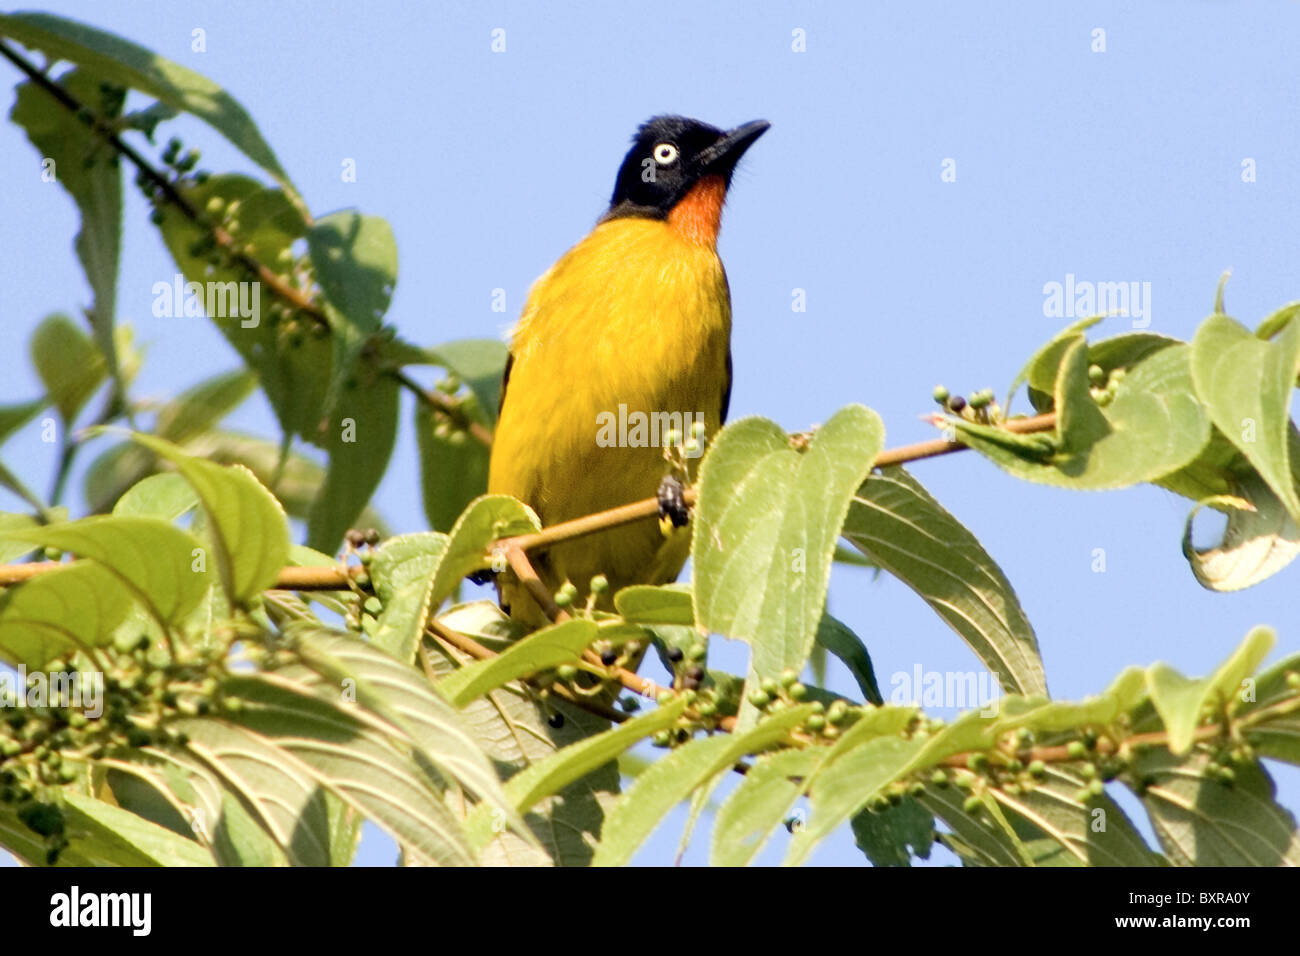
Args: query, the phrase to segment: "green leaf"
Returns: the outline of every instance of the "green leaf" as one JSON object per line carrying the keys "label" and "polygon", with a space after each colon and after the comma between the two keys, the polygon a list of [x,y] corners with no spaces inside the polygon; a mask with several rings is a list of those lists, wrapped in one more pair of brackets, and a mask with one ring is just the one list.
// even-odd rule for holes
{"label": "green leaf", "polygon": [[444,415],[432,411],[420,401],[414,404],[414,423],[420,462],[420,474],[423,508],[430,526],[437,531],[449,531],[470,502],[487,492],[489,449],[465,429],[459,428]]}
{"label": "green leaf", "polygon": [[1290,402],[1300,361],[1300,323],[1289,322],[1274,342],[1261,341],[1234,319],[1215,315],[1201,324],[1193,341],[1191,369],[1196,391],[1217,428],[1252,464],[1295,521],[1300,521],[1300,502],[1289,456]]}
{"label": "green leaf", "polygon": [[70,426],[85,403],[99,387],[106,375],[106,363],[102,353],[85,333],[66,315],[56,314],[45,318],[34,331],[31,342],[32,361],[45,386],[49,398],[58,410],[66,426]]}
{"label": "green leaf", "polygon": [[[686,709],[687,702],[680,698],[668,705],[556,751],[553,755],[531,766],[512,777],[506,787],[506,794],[517,810],[522,813],[529,811],[541,801],[620,757],[634,745],[661,730],[671,727]],[[494,828],[499,831],[506,820],[485,805],[479,807],[466,823],[471,845],[483,846]]]}
{"label": "green leaf", "polygon": [[1091,395],[1088,377],[1089,351],[1081,336],[1069,344],[1062,359],[1055,387],[1055,407],[1060,418],[1055,435],[1014,435],[1001,428],[969,422],[961,418],[948,419],[958,439],[1016,477],[1039,483],[1082,490],[1119,488],[1163,477],[1192,462],[1210,439],[1210,420],[1192,388],[1188,345],[1170,344],[1145,353],[1116,386],[1113,399],[1103,409]]}
{"label": "green leaf", "polygon": [[370,571],[377,595],[383,604],[376,630],[371,637],[373,643],[403,662],[414,659],[427,620],[434,574],[449,542],[446,535],[434,533],[414,533],[390,538],[374,551]]}
{"label": "green leaf", "polygon": [[73,649],[109,644],[115,630],[126,618],[132,607],[132,598],[112,571],[97,563],[87,561],[74,563],[39,575],[19,586],[10,588],[0,598],[0,658],[23,664],[32,670],[43,668],[48,661]]}
{"label": "green leaf", "polygon": [[349,379],[335,405],[333,418],[325,444],[330,456],[329,470],[308,516],[308,545],[318,550],[333,551],[364,510],[385,472],[395,444],[401,386],[388,377],[378,377],[371,381]]}
{"label": "green leaf", "polygon": [[71,839],[81,854],[99,861],[97,865],[142,866],[213,866],[214,862],[210,853],[197,843],[136,815],[105,802],[71,790],[64,790],[61,797],[66,826],[75,836]]}
{"label": "green leaf", "polygon": [[710,865],[715,866],[741,866],[747,864],[761,851],[776,827],[789,817],[792,809],[806,788],[804,781],[812,776],[826,759],[828,748],[808,748],[780,751],[760,757],[745,774],[743,779],[718,811],[713,831]]}
{"label": "green leaf", "polygon": [[[64,401],[59,404],[66,422],[74,417],[66,413],[80,387],[88,397],[105,373],[118,377],[118,364],[114,327],[121,244],[122,210],[121,170],[110,148],[81,120],[46,91],[29,82],[20,85],[10,119],[24,129],[44,160],[53,161],[55,177],[76,202],[82,223],[74,245],[94,295],[93,307],[87,312],[99,353],[81,356],[86,362],[82,384],[67,381],[78,367],[69,360],[60,367],[57,354],[45,357],[51,368],[38,367],[49,388],[48,374],[53,374],[59,382]],[[104,76],[92,70],[71,70],[54,79],[58,85],[109,123],[121,114],[122,98],[104,94],[99,88]],[[5,24],[10,18],[0,15],[0,34],[8,33]]]}
{"label": "green leaf", "polygon": [[572,619],[537,631],[524,638],[497,656],[468,664],[444,678],[438,684],[439,691],[456,706],[461,707],[478,697],[511,681],[568,663],[576,663],[582,651],[597,639],[598,627],[594,622],[584,619]]}
{"label": "green leaf", "polygon": [[[1260,755],[1286,761],[1293,764],[1300,764],[1300,713],[1291,708],[1286,714],[1270,716],[1268,720],[1253,724],[1247,733],[1247,739]],[[1259,675],[1255,683],[1255,701],[1242,708],[1243,713],[1249,713],[1290,701],[1296,696],[1296,691],[1288,683],[1288,674],[1300,671],[1300,654],[1295,654],[1277,663]]]}
{"label": "green leaf", "polygon": [[298,652],[303,662],[324,680],[315,689],[331,702],[343,692],[385,723],[375,726],[397,728],[443,777],[472,792],[484,804],[505,814],[504,819],[523,831],[522,821],[513,815],[513,802],[503,791],[496,772],[463,723],[459,714],[412,667],[352,636],[330,631],[313,624],[293,628],[291,634],[298,639]]}
{"label": "green leaf", "polygon": [[137,89],[176,109],[188,112],[209,124],[292,193],[298,205],[302,205],[279,162],[244,108],[219,86],[201,75],[120,37],[68,19],[41,13],[0,14],[0,33],[52,57],[85,66],[98,80]]}
{"label": "green leaf", "polygon": [[5,533],[7,538],[43,547],[53,547],[96,562],[112,572],[149,611],[161,625],[177,623],[197,606],[207,594],[212,583],[205,566],[196,571],[196,560],[203,550],[194,536],[159,519],[138,517],[94,516],[73,522]]}
{"label": "green leaf", "polygon": [[12,435],[26,425],[50,403],[46,398],[10,405],[0,406],[0,445],[4,444]]}
{"label": "green leaf", "polygon": [[135,485],[119,499],[113,510],[114,516],[132,516],[156,518],[169,523],[200,507],[199,496],[182,475],[172,472],[149,476]]}
{"label": "green leaf", "polygon": [[[853,404],[841,410],[817,431],[804,454],[793,450],[784,431],[773,422],[755,418],[733,424],[720,433],[702,466],[693,540],[696,625],[703,629],[751,644],[750,678],[775,676],[787,668],[801,670],[812,649],[824,607],[832,557],[854,490],[862,483],[882,445],[885,431],[876,413]],[[746,700],[739,714],[742,726],[752,723],[757,714]]]}
{"label": "green leaf", "polygon": [[457,376],[477,399],[478,408],[485,414],[488,425],[495,423],[504,371],[508,355],[508,348],[504,342],[494,339],[467,339],[450,342],[424,350],[420,362],[411,361],[405,364],[432,364],[441,366]]}
{"label": "green leaf", "polygon": [[232,602],[244,603],[275,582],[282,567],[288,563],[289,543],[287,519],[279,503],[247,468],[223,466],[188,455],[169,443],[137,432],[132,439],[173,463],[195,490],[203,504],[218,551],[216,556],[223,586]]}
{"label": "green leaf", "polygon": [[[1208,498],[1198,503],[1188,516],[1181,547],[1198,582],[1208,589],[1216,591],[1235,591],[1249,587],[1273,575],[1293,561],[1300,552],[1300,529],[1277,497],[1259,477],[1243,479],[1240,489],[1242,497],[1224,495]],[[1193,542],[1193,526],[1196,515],[1205,506],[1225,506],[1229,508],[1227,522],[1220,543],[1207,549],[1197,549]]]}
{"label": "green leaf", "polygon": [[912,855],[928,860],[935,837],[934,815],[911,797],[906,797],[900,804],[891,806],[879,812],[863,811],[854,816],[851,823],[856,845],[875,866],[910,866]]}
{"label": "green leaf", "polygon": [[221,793],[222,811],[213,835],[213,852],[222,866],[248,866],[263,867],[287,865],[287,858],[276,842],[258,823],[245,807],[228,790]]}
{"label": "green leaf", "polygon": [[391,228],[384,219],[347,210],[316,219],[307,232],[308,247],[321,289],[343,318],[365,334],[377,330],[390,302],[397,275],[397,247]]}
{"label": "green leaf", "polygon": [[879,566],[913,589],[961,636],[1009,693],[1046,694],[1046,684],[1035,634],[1008,580],[974,535],[937,503],[913,477],[902,468],[890,467],[870,476],[853,499],[843,530],[844,536]]}
{"label": "green leaf", "polygon": [[592,861],[593,866],[624,865],[672,808],[745,755],[761,751],[782,740],[812,712],[812,705],[800,705],[771,715],[745,733],[697,739],[672,751],[644,771],[627,794],[620,799],[605,821],[600,844]]}
{"label": "green leaf", "polygon": [[1168,749],[1175,755],[1183,755],[1191,748],[1204,711],[1212,707],[1223,708],[1231,712],[1237,705],[1243,682],[1265,658],[1275,642],[1275,636],[1271,629],[1258,627],[1250,632],[1230,657],[1208,678],[1188,679],[1164,663],[1153,664],[1146,672],[1148,690],[1152,702],[1168,732]]}
{"label": "green leaf", "polygon": [[[20,513],[0,512],[0,564],[11,563],[34,550],[33,546],[21,541],[13,541],[5,538],[5,533],[12,530],[17,531],[34,529],[40,527],[45,523],[34,516]],[[59,522],[67,519],[67,508],[52,509],[52,516]]]}
{"label": "green leaf", "polygon": [[[229,746],[239,748],[260,745],[279,755],[273,758],[287,771],[312,779],[384,828],[423,863],[466,864],[473,862],[461,828],[434,791],[428,779],[399,742],[365,725],[342,704],[331,703],[268,674],[257,678],[230,677],[224,690],[243,701],[238,713],[226,715],[225,730],[239,742]],[[184,728],[192,742],[197,739],[188,726]]]}
{"label": "green leaf", "polygon": [[431,606],[436,607],[452,594],[468,574],[489,568],[488,548],[498,539],[540,531],[540,524],[534,512],[516,499],[503,495],[488,495],[478,499],[467,508],[450,533],[448,544],[435,572],[431,595]]}
{"label": "green leaf", "polygon": [[692,592],[688,585],[671,584],[662,586],[646,585],[635,585],[623,588],[614,597],[615,609],[628,623],[693,626],[695,619]]}
{"label": "green leaf", "polygon": [[[155,311],[174,311],[178,296],[184,300],[187,317],[206,315],[255,373],[284,431],[320,444],[326,397],[335,365],[334,344],[328,328],[305,316],[289,315],[277,318],[279,304],[268,287],[240,265],[211,262],[212,230],[166,205],[160,227],[162,238],[184,278],[199,287],[188,289],[166,281],[154,283]],[[293,269],[295,243],[306,235],[307,222],[285,194],[241,175],[217,175],[200,184],[178,186],[187,202],[226,229],[258,261],[281,270]],[[202,303],[190,292],[202,291]]]}
{"label": "green leaf", "polygon": [[836,656],[849,670],[867,701],[879,705],[884,703],[878,686],[869,654],[860,637],[842,622],[827,613],[823,613],[816,635],[816,643]]}
{"label": "green leaf", "polygon": [[1207,773],[1213,756],[1199,752],[1181,760],[1160,747],[1139,751],[1135,759],[1133,775],[1143,782],[1142,796],[1161,846],[1176,866],[1300,866],[1300,840],[1293,815],[1275,802],[1275,783],[1264,769],[1255,762],[1235,767],[1235,781],[1229,788]]}
{"label": "green leaf", "polygon": [[[553,697],[544,705],[517,685],[508,685],[471,702],[459,713],[464,723],[504,777],[510,777],[552,757],[556,752],[608,730],[610,722]],[[542,849],[505,827],[492,827],[492,839],[478,854],[481,865],[534,865],[589,866],[605,814],[619,788],[619,772],[613,763],[606,763],[536,805],[525,814],[526,823]],[[442,678],[457,667],[447,652],[431,643],[428,656],[431,669]],[[485,616],[476,610],[484,601],[448,612],[447,619],[483,620]],[[459,814],[471,818],[480,811],[457,804]],[[557,727],[552,721],[556,715],[563,719]]]}
{"label": "green leaf", "polygon": [[257,386],[257,377],[246,369],[238,369],[211,377],[188,389],[159,411],[155,428],[158,437],[179,445],[183,445],[209,430],[228,414],[244,402]]}

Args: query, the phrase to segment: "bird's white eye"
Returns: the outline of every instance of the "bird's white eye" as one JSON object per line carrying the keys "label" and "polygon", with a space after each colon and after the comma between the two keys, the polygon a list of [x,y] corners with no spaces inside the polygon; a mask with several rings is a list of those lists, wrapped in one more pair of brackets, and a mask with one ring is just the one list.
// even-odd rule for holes
{"label": "bird's white eye", "polygon": [[678,150],[672,143],[661,143],[656,145],[653,152],[653,156],[655,160],[659,165],[666,166],[671,164],[678,158]]}

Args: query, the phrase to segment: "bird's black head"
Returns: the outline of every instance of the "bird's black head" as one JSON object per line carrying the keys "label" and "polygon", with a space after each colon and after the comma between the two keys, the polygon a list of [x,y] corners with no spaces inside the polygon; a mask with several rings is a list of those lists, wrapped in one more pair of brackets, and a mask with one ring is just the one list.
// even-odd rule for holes
{"label": "bird's black head", "polygon": [[736,164],[747,150],[771,125],[761,120],[747,123],[728,132],[686,117],[666,115],[652,118],[640,127],[618,173],[607,218],[622,216],[645,216],[664,219],[701,179],[707,176],[719,176],[729,186]]}

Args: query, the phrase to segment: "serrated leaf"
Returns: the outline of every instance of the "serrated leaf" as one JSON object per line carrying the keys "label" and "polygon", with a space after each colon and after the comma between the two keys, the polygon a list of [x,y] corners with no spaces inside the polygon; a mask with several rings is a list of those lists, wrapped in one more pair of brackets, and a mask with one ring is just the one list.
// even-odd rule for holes
{"label": "serrated leaf", "polygon": [[592,866],[624,865],[670,810],[693,792],[747,754],[759,752],[784,739],[812,713],[812,705],[801,705],[773,714],[745,733],[696,739],[674,750],[646,769],[608,815]]}
{"label": "serrated leaf", "polygon": [[[883,443],[884,430],[878,414],[853,404],[842,409],[817,431],[804,454],[793,450],[784,431],[773,422],[755,418],[733,424],[720,433],[702,466],[692,549],[697,627],[751,644],[750,679],[775,676],[787,668],[801,670],[812,648],[824,607],[832,557],[854,490],[862,483]],[[740,711],[741,727],[752,723],[757,713],[746,700]]]}
{"label": "serrated leaf", "polygon": [[495,339],[467,339],[449,342],[409,355],[403,364],[431,364],[441,366],[458,377],[476,398],[478,407],[490,426],[495,423],[504,371],[509,352],[505,343]]}
{"label": "serrated leaf", "polygon": [[438,690],[456,706],[461,707],[478,697],[511,681],[567,663],[576,663],[582,651],[597,639],[598,627],[594,622],[584,619],[572,619],[537,631],[522,639],[497,656],[468,664],[439,681]]}
{"label": "serrated leaf", "polygon": [[718,811],[713,830],[710,864],[714,866],[739,866],[747,864],[760,852],[774,830],[785,820],[806,788],[805,780],[811,777],[826,759],[828,747],[779,751],[759,758],[749,769],[740,783]]}
{"label": "serrated leaf", "polygon": [[[228,746],[249,760],[277,760],[277,767],[300,778],[300,791],[312,780],[382,826],[421,862],[465,865],[473,862],[459,823],[450,814],[421,771],[397,742],[360,722],[348,709],[265,675],[258,678],[231,677],[226,681],[225,693],[238,697],[243,704],[237,713],[227,714],[222,726]],[[328,860],[328,829],[323,838],[318,833],[314,841]],[[185,721],[182,730],[191,737],[191,750],[200,739]],[[294,834],[281,829],[278,838],[283,847]],[[321,801],[318,825],[328,825]]]}
{"label": "serrated leaf", "polygon": [[97,861],[97,865],[142,866],[214,866],[214,861],[210,853],[197,843],[118,807],[72,790],[64,790],[61,799],[66,825],[79,852]]}
{"label": "serrated leaf", "polygon": [[447,546],[448,536],[435,533],[414,533],[390,538],[374,551],[370,571],[377,595],[383,604],[376,629],[371,638],[375,645],[403,661],[413,660],[427,621],[434,572]]}
{"label": "serrated leaf", "polygon": [[[635,744],[674,724],[687,707],[686,700],[679,698],[668,705],[556,751],[553,755],[531,766],[512,777],[506,787],[506,794],[519,813],[527,813],[543,799],[560,791],[594,771],[618,759]],[[472,846],[482,846],[489,838],[489,832],[494,829],[499,832],[505,821],[505,817],[495,814],[488,806],[480,806],[467,821],[466,826]]]}
{"label": "serrated leaf", "polygon": [[175,624],[195,608],[206,595],[212,583],[206,570],[195,570],[196,554],[203,550],[194,536],[159,519],[137,517],[94,516],[77,521],[6,533],[9,539],[70,552],[100,564],[116,576],[161,624]]}
{"label": "serrated leaf", "polygon": [[66,654],[69,650],[109,644],[116,628],[127,618],[133,603],[131,595],[112,572],[100,564],[85,560],[42,574],[18,586],[8,589],[0,599],[0,658],[26,665],[31,670],[41,669],[51,659]]}
{"label": "serrated leaf", "polygon": [[173,473],[163,473],[149,476],[136,484],[121,497],[113,508],[113,515],[120,516],[152,517],[170,523],[201,506],[197,493],[181,474]]}
{"label": "serrated leaf", "polygon": [[487,495],[476,500],[466,510],[450,533],[447,548],[437,566],[431,593],[431,605],[436,607],[455,591],[462,579],[473,572],[487,569],[490,565],[488,547],[498,539],[539,531],[540,524],[534,512],[516,499],[503,495]]}
{"label": "serrated leaf", "polygon": [[1189,758],[1179,759],[1163,749],[1154,748],[1137,753],[1133,775],[1144,782],[1143,801],[1163,850],[1176,866],[1300,866],[1300,840],[1293,815],[1275,802],[1275,783],[1257,762],[1236,767],[1236,780],[1230,788],[1207,774],[1212,755],[1196,753]]}
{"label": "serrated leaf", "polygon": [[913,589],[961,636],[1009,693],[1046,694],[1046,684],[1035,634],[1008,580],[974,535],[937,503],[916,480],[902,468],[890,467],[870,476],[855,495],[843,528],[844,536],[879,566]]}
{"label": "serrated leaf", "polygon": [[311,625],[292,628],[291,633],[298,640],[297,651],[303,662],[325,680],[318,688],[328,699],[336,699],[344,692],[343,681],[351,681],[346,690],[361,705],[407,736],[425,760],[447,779],[470,791],[484,804],[505,813],[504,820],[522,831],[522,821],[512,814],[513,801],[504,792],[495,771],[464,725],[459,714],[412,667],[358,639]]}
{"label": "serrated leaf", "polygon": [[289,541],[287,519],[279,503],[248,469],[238,466],[223,466],[188,455],[175,446],[152,436],[134,433],[133,440],[172,462],[194,489],[202,502],[218,552],[216,556],[222,584],[231,602],[244,603],[275,582],[281,569],[288,561]]}

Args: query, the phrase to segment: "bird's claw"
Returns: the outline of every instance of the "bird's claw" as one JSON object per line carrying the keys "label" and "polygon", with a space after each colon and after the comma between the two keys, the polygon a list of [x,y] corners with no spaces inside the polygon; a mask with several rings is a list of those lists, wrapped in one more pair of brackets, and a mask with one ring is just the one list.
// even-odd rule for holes
{"label": "bird's claw", "polygon": [[688,507],[684,499],[684,490],[680,480],[669,474],[663,478],[658,489],[657,495],[659,514],[662,524],[671,523],[672,528],[681,528],[688,524],[690,515]]}

